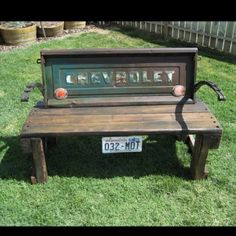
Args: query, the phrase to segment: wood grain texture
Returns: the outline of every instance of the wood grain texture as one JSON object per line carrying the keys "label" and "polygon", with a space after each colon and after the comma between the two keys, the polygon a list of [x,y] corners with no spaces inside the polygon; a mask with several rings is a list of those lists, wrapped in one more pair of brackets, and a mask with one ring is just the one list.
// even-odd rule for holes
{"label": "wood grain texture", "polygon": [[31,142],[29,138],[21,138],[20,140],[22,152],[26,154],[32,153]]}
{"label": "wood grain texture", "polygon": [[190,167],[192,178],[196,180],[204,179],[207,177],[208,173],[205,166],[209,148],[208,143],[209,135],[196,135],[196,137],[193,149],[192,158]]}
{"label": "wood grain texture", "polygon": [[39,183],[43,183],[47,182],[48,176],[46,164],[44,150],[43,146],[42,139],[38,138],[31,138],[31,142],[33,154],[33,158],[36,175],[37,182]]}
{"label": "wood grain texture", "polygon": [[173,105],[163,105],[135,106],[103,107],[69,108],[52,108],[44,109],[34,108],[30,114],[22,130],[21,137],[35,137],[65,135],[108,135],[145,134],[191,134],[204,133],[221,134],[222,130],[216,118],[211,114],[203,103],[195,103],[197,104]]}
{"label": "wood grain texture", "polygon": [[209,111],[205,104],[201,103],[203,102],[198,102],[194,104],[178,105],[143,105],[137,106],[133,105],[119,106],[115,106],[97,107],[97,106],[90,108],[92,107],[81,107],[76,109],[74,108],[65,108],[38,109],[36,108],[32,109],[31,113],[33,113],[29,115],[36,115],[36,117],[40,111],[40,115],[46,114],[51,116],[60,115],[64,116],[65,114],[86,115],[90,114],[91,115],[112,114],[112,115],[119,114],[155,114],[178,113],[189,113],[208,112],[209,114]]}

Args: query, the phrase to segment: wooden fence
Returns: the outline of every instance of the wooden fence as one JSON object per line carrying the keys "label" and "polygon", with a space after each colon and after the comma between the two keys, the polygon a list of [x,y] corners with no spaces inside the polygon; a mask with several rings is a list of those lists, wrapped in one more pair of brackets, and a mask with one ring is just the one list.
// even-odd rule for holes
{"label": "wooden fence", "polygon": [[[155,33],[163,36],[166,38],[172,38],[207,47],[228,53],[232,54],[236,54],[236,21],[113,21],[112,23],[122,26],[128,26],[136,28],[142,30]],[[99,24],[105,24],[106,22],[100,20]]]}

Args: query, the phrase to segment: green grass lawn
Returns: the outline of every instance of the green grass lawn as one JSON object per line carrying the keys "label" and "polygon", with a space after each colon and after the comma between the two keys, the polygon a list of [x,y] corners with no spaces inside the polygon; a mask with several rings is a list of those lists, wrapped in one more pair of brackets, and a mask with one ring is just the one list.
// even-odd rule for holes
{"label": "green grass lawn", "polygon": [[198,95],[209,107],[221,124],[224,130],[220,148],[215,150],[210,150],[207,162],[209,173],[208,179],[203,181],[193,181],[189,179],[190,156],[187,152],[187,147],[181,142],[176,142],[173,137],[152,136],[145,140],[143,153],[133,154],[101,155],[101,137],[59,138],[59,147],[52,148],[47,155],[49,178],[48,184],[31,185],[29,179],[30,169],[32,165],[31,157],[21,153],[19,134],[29,112],[38,100],[43,100],[38,91],[32,92],[29,103],[20,103],[20,97],[25,86],[32,81],[41,82],[41,75],[40,66],[35,63],[42,48],[94,48],[99,47],[118,48],[182,46],[172,42],[166,43],[149,36],[138,37],[136,33],[129,31],[110,31],[106,34],[94,33],[85,33],[33,45],[26,48],[0,53],[0,225],[29,225],[37,226],[41,225],[100,226],[123,226],[130,225],[137,226],[141,225],[154,226],[187,226],[191,225],[226,226],[236,224],[236,96],[236,60],[229,57],[217,55],[211,52],[200,51],[201,59],[198,63],[198,71],[197,80],[211,80],[221,87],[227,98],[226,102],[218,102],[215,94],[208,88],[201,88]]}

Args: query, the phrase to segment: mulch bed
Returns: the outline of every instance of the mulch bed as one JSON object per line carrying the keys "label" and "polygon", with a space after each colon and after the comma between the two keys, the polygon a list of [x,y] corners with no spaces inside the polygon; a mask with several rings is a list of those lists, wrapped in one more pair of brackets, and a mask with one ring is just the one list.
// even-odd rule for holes
{"label": "mulch bed", "polygon": [[[53,37],[48,37],[46,38],[42,37],[38,37],[35,43],[39,43],[43,41],[53,40],[54,39],[67,37],[67,36],[84,32],[97,31],[101,30],[93,25],[87,25],[86,27],[79,29],[64,30],[62,35]],[[3,40],[0,35],[0,52],[5,51],[7,51],[18,48],[24,48],[30,45],[32,45],[32,43],[24,45],[8,45],[4,44]]]}

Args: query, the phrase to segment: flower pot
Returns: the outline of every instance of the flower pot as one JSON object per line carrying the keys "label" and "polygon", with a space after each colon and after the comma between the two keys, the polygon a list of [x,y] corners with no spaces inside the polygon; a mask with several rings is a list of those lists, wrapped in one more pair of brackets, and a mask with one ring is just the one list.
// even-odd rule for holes
{"label": "flower pot", "polygon": [[30,43],[36,41],[36,25],[33,23],[29,23],[25,24],[22,26],[18,25],[20,26],[11,27],[9,23],[8,25],[9,21],[5,23],[0,25],[0,29],[2,37],[5,43],[10,45],[14,45],[25,44]]}
{"label": "flower pot", "polygon": [[[42,22],[42,25],[45,31],[46,36],[48,37],[52,37],[59,36],[63,34],[64,24],[63,20],[62,22]],[[41,23],[37,23],[37,34],[40,36],[44,36],[43,33],[43,31],[40,24]]]}
{"label": "flower pot", "polygon": [[67,29],[75,29],[84,28],[86,25],[86,21],[65,21],[64,24],[64,28]]}

